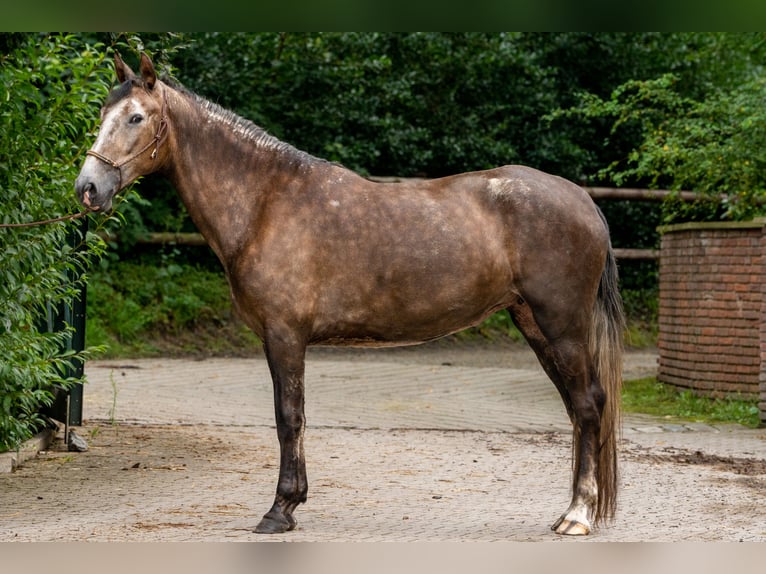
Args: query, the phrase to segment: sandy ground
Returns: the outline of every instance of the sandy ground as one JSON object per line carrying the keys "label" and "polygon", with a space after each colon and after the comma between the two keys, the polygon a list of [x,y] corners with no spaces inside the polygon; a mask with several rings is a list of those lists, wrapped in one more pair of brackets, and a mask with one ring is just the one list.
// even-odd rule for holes
{"label": "sandy ground", "polygon": [[[570,494],[570,437],[552,386],[539,385],[544,397],[492,395],[496,375],[540,377],[534,357],[525,349],[440,344],[382,352],[320,350],[311,353],[309,372],[318,386],[339,394],[313,403],[306,439],[310,500],[297,510],[298,528],[290,533],[265,538],[250,531],[272,502],[278,468],[276,434],[268,419],[267,382],[262,359],[227,361],[127,361],[89,365],[85,425],[77,430],[91,446],[85,453],[68,453],[61,442],[12,474],[0,475],[0,541],[575,541],[552,533],[548,527],[567,506]],[[627,418],[621,448],[621,493],[617,518],[582,541],[766,541],[766,430],[751,430],[736,426],[682,425],[644,417]],[[393,408],[390,397],[381,393],[376,379],[388,365],[397,378],[411,372],[413,385],[427,374],[470,390],[453,396],[463,416],[454,428],[428,422],[442,408],[438,402],[411,424],[406,405]],[[332,421],[343,416],[342,404],[353,399],[353,407],[383,412],[371,426]],[[193,396],[210,386],[191,384],[195,374],[203,380],[220,380],[214,418],[201,408],[213,398]],[[534,409],[550,404],[551,426],[524,423],[525,400]],[[626,370],[636,377],[652,372],[652,351],[628,359]],[[255,380],[252,408],[246,401],[238,381],[245,367]],[[344,395],[341,387],[331,385],[333,378],[358,378],[357,396]],[[114,376],[125,382],[117,398],[118,410],[108,417]],[[482,421],[485,413],[503,413],[506,399],[510,421]],[[167,391],[180,381],[191,386],[186,394]],[[481,405],[484,399],[501,403],[496,411]],[[241,411],[258,410],[251,419],[241,419]],[[471,392],[473,380],[490,381]],[[232,402],[224,401],[230,383]]]}

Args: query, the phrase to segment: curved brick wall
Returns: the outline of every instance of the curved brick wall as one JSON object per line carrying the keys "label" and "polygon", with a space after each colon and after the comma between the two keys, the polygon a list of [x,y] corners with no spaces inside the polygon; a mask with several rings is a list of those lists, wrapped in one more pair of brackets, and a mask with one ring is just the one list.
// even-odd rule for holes
{"label": "curved brick wall", "polygon": [[760,398],[761,421],[766,423],[766,310],[764,294],[766,286],[766,220],[757,220],[750,222],[680,224],[661,228],[659,336],[659,363],[658,378],[663,382],[714,396],[737,393]]}

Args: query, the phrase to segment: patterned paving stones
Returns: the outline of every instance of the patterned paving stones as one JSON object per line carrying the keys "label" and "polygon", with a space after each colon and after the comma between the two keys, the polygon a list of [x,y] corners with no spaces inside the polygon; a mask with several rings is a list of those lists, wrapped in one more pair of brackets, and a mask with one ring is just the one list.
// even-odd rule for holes
{"label": "patterned paving stones", "polygon": [[[310,486],[308,503],[297,510],[298,529],[271,540],[314,541],[430,541],[563,540],[547,529],[568,504],[570,483],[570,424],[554,387],[527,356],[515,366],[489,361],[486,367],[442,357],[439,353],[387,355],[318,352],[307,362],[306,409],[308,422],[306,449]],[[29,462],[14,474],[0,475],[1,540],[264,540],[248,531],[272,503],[278,461],[269,373],[263,358],[194,360],[158,359],[89,362],[83,430],[92,448],[81,455],[54,450]],[[642,416],[627,416],[624,421],[620,509],[614,525],[597,529],[587,541],[766,540],[766,524],[762,519],[766,501],[766,431],[670,421]],[[644,376],[656,370],[656,357],[650,352],[628,356],[626,376]]]}

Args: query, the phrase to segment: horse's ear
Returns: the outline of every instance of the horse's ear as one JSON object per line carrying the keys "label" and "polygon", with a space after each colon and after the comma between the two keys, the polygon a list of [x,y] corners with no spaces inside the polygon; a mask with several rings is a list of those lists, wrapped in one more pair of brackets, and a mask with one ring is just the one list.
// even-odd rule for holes
{"label": "horse's ear", "polygon": [[116,74],[119,82],[122,83],[129,80],[136,78],[136,76],[129,66],[126,65],[120,56],[119,53],[115,52],[114,57],[114,62]]}
{"label": "horse's ear", "polygon": [[140,70],[144,85],[146,89],[151,91],[153,89],[157,79],[156,73],[153,64],[148,56],[142,51],[140,61]]}

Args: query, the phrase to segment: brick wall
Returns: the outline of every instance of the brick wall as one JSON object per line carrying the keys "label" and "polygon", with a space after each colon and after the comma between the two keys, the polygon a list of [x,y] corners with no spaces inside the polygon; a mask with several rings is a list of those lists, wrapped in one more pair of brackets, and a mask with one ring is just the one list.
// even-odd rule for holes
{"label": "brick wall", "polygon": [[760,397],[761,420],[766,422],[766,362],[766,273],[766,220],[757,220],[753,222],[686,224],[661,227],[659,339],[659,379],[664,382],[713,396],[739,393],[754,398]]}
{"label": "brick wall", "polygon": [[[761,319],[759,327],[761,364],[759,380],[759,405],[761,426],[766,427],[766,276],[761,283],[761,294],[762,298]],[[762,258],[761,263],[765,277],[766,275],[766,227],[762,229],[761,244],[761,248]]]}

